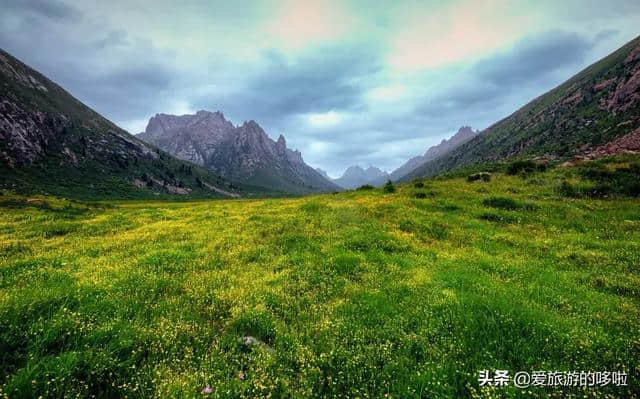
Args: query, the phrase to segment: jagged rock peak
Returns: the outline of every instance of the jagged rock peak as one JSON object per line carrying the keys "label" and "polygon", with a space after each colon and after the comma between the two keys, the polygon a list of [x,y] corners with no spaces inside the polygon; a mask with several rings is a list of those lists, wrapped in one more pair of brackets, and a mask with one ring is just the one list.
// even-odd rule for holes
{"label": "jagged rock peak", "polygon": [[299,193],[336,190],[338,187],[320,176],[310,167],[304,163],[301,152],[287,149],[286,139],[281,134],[276,140],[269,137],[265,130],[254,120],[245,120],[239,127],[226,120],[221,112],[212,112],[201,110],[195,114],[179,116],[164,116],[150,120],[148,130],[139,137],[181,158],[208,168],[230,179],[285,192]]}
{"label": "jagged rock peak", "polygon": [[285,137],[281,134],[280,134],[277,141],[277,144],[282,146],[286,147],[286,142]]}
{"label": "jagged rock peak", "polygon": [[469,138],[475,136],[478,132],[479,131],[475,131],[469,126],[461,126],[455,135],[452,137],[459,138]]}
{"label": "jagged rock peak", "polygon": [[227,121],[226,120],[223,113],[222,112],[218,110],[214,112],[212,112],[205,110],[198,110],[195,115],[197,116],[204,117],[208,116],[209,117],[214,117],[214,119],[223,120]]}
{"label": "jagged rock peak", "polygon": [[286,146],[286,141],[283,135],[281,134],[280,134],[277,141],[275,145],[276,151],[277,153],[281,155],[285,155],[287,147]]}
{"label": "jagged rock peak", "polygon": [[325,178],[330,181],[333,180],[328,174],[326,171],[321,168],[318,167],[314,169],[319,173]]}

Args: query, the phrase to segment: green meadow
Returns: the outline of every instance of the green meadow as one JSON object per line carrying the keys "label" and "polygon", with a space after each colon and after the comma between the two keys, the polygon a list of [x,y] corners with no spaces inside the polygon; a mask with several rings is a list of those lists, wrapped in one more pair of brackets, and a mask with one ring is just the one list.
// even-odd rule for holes
{"label": "green meadow", "polygon": [[[640,387],[640,200],[628,194],[637,188],[637,158],[620,158],[585,168],[493,172],[489,181],[468,181],[465,175],[423,180],[385,190],[380,188],[289,199],[214,200],[197,202],[83,202],[51,197],[27,197],[5,192],[0,197],[0,396],[11,398],[54,397],[195,397],[199,398],[276,397],[438,398],[443,397],[638,397]],[[518,371],[625,371],[628,375],[628,386],[550,388],[478,387],[478,372],[483,369]]]}

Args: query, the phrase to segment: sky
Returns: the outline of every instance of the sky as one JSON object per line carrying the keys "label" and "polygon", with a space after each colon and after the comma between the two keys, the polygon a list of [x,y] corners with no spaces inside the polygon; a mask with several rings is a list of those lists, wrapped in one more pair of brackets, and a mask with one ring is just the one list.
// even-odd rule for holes
{"label": "sky", "polygon": [[236,125],[254,119],[274,138],[283,133],[290,148],[301,150],[305,161],[337,178],[349,165],[374,166],[390,171],[456,132],[460,126],[468,125],[481,131],[640,34],[640,0],[467,0],[453,1],[285,0],[279,1],[155,0],[70,1],[66,0],[0,0],[0,47],[51,78],[89,106],[133,134],[143,131],[149,118],[157,113],[184,114],[201,110],[220,111]]}

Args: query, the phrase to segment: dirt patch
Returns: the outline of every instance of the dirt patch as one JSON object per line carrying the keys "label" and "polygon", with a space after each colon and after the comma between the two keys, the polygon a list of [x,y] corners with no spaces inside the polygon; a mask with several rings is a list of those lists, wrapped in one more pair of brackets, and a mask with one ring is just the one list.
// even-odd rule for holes
{"label": "dirt patch", "polygon": [[216,187],[207,183],[203,182],[204,186],[214,191],[227,196],[234,198],[239,198],[240,196],[239,194],[227,191]]}

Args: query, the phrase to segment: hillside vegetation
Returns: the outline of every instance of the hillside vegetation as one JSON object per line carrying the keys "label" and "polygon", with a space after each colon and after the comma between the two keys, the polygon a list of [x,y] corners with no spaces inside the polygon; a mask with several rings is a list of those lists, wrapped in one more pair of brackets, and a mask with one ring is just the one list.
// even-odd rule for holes
{"label": "hillside vegetation", "polygon": [[48,194],[72,198],[93,199],[140,199],[167,198],[182,199],[261,195],[283,195],[275,190],[234,183],[199,166],[178,159],[135,138],[79,101],[57,84],[0,49],[0,189],[9,189],[31,194]]}
{"label": "hillside vegetation", "polygon": [[[633,196],[639,159],[629,155],[567,169],[512,168],[513,176],[498,171],[469,183],[466,176],[419,181],[389,190],[373,189],[293,199],[91,203],[62,200],[52,197],[26,197],[4,192],[0,199],[0,396],[12,397],[236,397],[521,397],[523,392],[513,387],[478,388],[478,372],[484,369],[586,371],[625,371],[630,376],[626,387],[529,388],[529,397],[566,397],[570,393],[592,397],[632,397],[640,391],[640,331],[637,324],[640,317],[640,200]],[[626,182],[628,190],[597,191],[605,181]]]}

